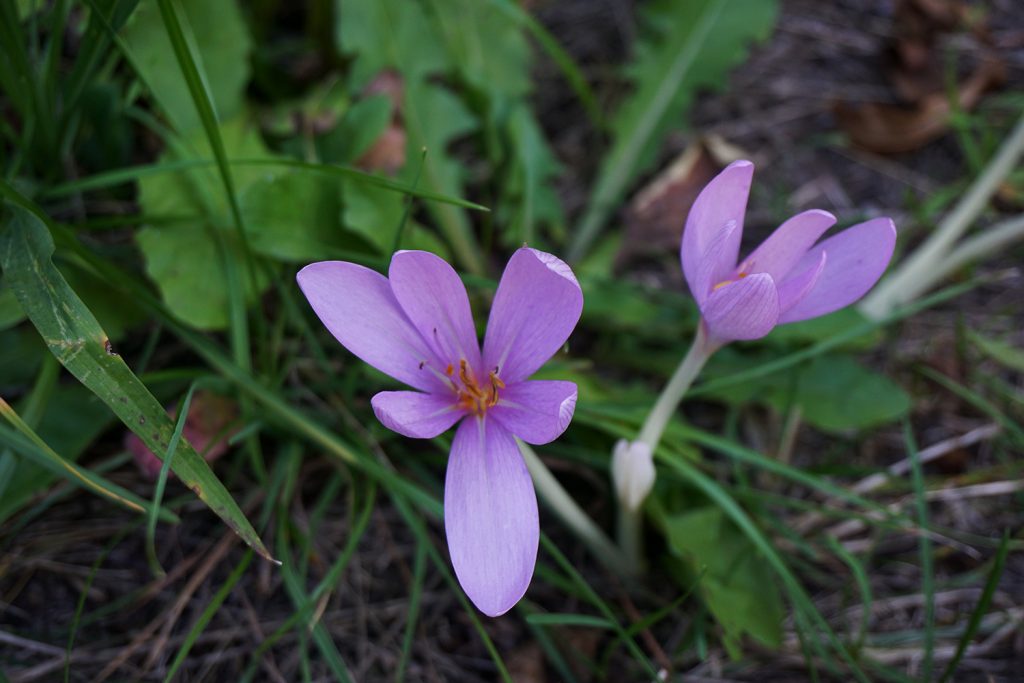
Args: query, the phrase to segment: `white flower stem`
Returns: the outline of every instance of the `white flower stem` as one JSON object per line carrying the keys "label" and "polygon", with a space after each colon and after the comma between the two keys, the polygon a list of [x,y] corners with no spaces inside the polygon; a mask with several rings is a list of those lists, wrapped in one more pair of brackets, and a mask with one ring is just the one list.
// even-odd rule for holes
{"label": "white flower stem", "polygon": [[534,483],[538,495],[561,520],[568,527],[586,544],[593,554],[609,568],[623,576],[629,576],[629,563],[613,542],[576,503],[530,446],[521,440],[516,439],[520,450]]}
{"label": "white flower stem", "polygon": [[[677,410],[685,394],[707,361],[720,344],[709,339],[702,321],[689,350],[675,371],[645,420],[636,440],[648,444],[653,455],[670,420]],[[619,546],[627,560],[630,573],[639,575],[643,570],[643,503],[632,508],[620,499],[618,507],[618,522],[617,526]]]}
{"label": "white flower stem", "polygon": [[986,207],[990,199],[1024,153],[1024,115],[1001,146],[999,151],[955,207],[936,227],[932,234],[863,300],[857,308],[868,317],[875,320],[883,318],[899,305],[911,301],[936,284],[944,261],[948,258],[955,242],[970,226]]}
{"label": "white flower stem", "polygon": [[672,376],[645,420],[637,439],[648,444],[654,452],[671,418],[675,413],[684,395],[709,358],[721,344],[709,340],[703,321],[699,327],[690,349]]}

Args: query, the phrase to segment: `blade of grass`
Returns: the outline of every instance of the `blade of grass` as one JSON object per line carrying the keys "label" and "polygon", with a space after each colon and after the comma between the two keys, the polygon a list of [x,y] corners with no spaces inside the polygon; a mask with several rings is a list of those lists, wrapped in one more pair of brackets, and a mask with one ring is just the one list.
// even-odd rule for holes
{"label": "blade of grass", "polygon": [[200,380],[196,380],[190,387],[179,408],[173,432],[169,441],[167,449],[163,454],[161,467],[154,492],[152,509],[148,517],[146,531],[146,555],[151,570],[156,578],[163,578],[166,574],[157,558],[155,546],[155,536],[157,521],[157,514],[160,508],[173,457],[181,438],[194,392]]}
{"label": "blade of grass", "polygon": [[921,566],[921,588],[924,599],[924,611],[922,680],[931,680],[934,663],[935,620],[934,585],[934,571],[931,538],[929,532],[927,500],[922,468],[915,439],[909,421],[905,421],[903,432],[905,446],[912,466],[912,477],[919,528],[920,528],[919,542]]}
{"label": "blade of grass", "polygon": [[597,103],[597,99],[583,74],[570,54],[562,47],[554,36],[525,9],[518,4],[507,0],[486,0],[492,7],[511,20],[524,27],[560,70],[582,105],[593,126],[599,130],[604,128],[605,124],[603,115]]}
{"label": "blade of grass", "polygon": [[861,621],[856,638],[853,644],[853,651],[859,651],[863,648],[871,617],[871,606],[873,602],[873,595],[868,575],[862,563],[840,543],[833,536],[826,536],[825,539],[828,546],[851,570],[861,596]]}
{"label": "blade of grass", "polygon": [[242,559],[211,599],[196,622],[189,631],[170,666],[164,679],[164,683],[170,683],[175,677],[198,638],[241,578],[253,558],[254,552],[250,548],[244,554]]}
{"label": "blade of grass", "polygon": [[738,385],[773,374],[820,355],[849,341],[892,323],[917,314],[922,311],[954,298],[978,286],[979,281],[975,280],[955,285],[896,309],[890,314],[877,320],[868,320],[840,334],[801,350],[748,370],[698,385],[687,392],[685,397],[690,398]]}
{"label": "blade of grass", "polygon": [[[84,385],[100,398],[126,426],[137,434],[152,452],[164,452],[173,430],[173,424],[163,407],[113,350],[106,335],[95,318],[53,264],[54,243],[42,219],[20,206],[10,205],[6,208],[14,216],[0,228],[0,263],[3,267],[5,283],[11,287],[24,311],[42,336],[52,354]],[[182,440],[172,466],[175,473],[205,503],[263,557],[273,560],[237,504],[203,458],[199,456],[186,440]],[[4,183],[0,182],[3,194],[19,196]]]}
{"label": "blade of grass", "polygon": [[[246,265],[247,288],[239,277],[235,261],[229,254],[217,231],[212,231],[217,239],[228,292],[231,348],[236,363],[247,372],[252,366],[250,335],[244,292],[256,289],[256,271],[244,221],[212,97],[204,75],[198,65],[198,51],[189,39],[190,31],[186,19],[178,11],[172,0],[157,0],[166,31],[217,163],[217,167],[228,203],[239,248]],[[266,473],[260,460],[254,459],[256,471]],[[248,400],[243,400],[241,412],[248,417]]]}
{"label": "blade of grass", "polygon": [[599,595],[586,581],[569,560],[561,552],[548,536],[541,532],[541,544],[554,559],[559,566],[572,580],[587,598],[605,617],[622,642],[636,660],[646,671],[653,681],[658,679],[658,672],[649,659],[636,643],[634,639],[618,621],[613,611]]}
{"label": "blade of grass", "polygon": [[416,627],[418,621],[425,575],[427,551],[424,542],[418,542],[416,548],[413,566],[413,576],[405,627],[404,631],[400,656],[394,679],[396,683],[402,683],[405,679],[405,673],[411,653]]}
{"label": "blade of grass", "polygon": [[115,546],[119,544],[129,532],[134,531],[134,526],[126,526],[108,542],[93,563],[82,587],[70,627],[65,657],[64,674],[64,683],[69,683],[71,668],[71,655],[75,638],[77,633],[87,597],[99,568],[106,559]]}
{"label": "blade of grass", "polygon": [[944,683],[952,678],[970,643],[973,639],[981,623],[982,618],[988,610],[1002,575],[1010,548],[1008,532],[1004,532],[1002,542],[993,560],[992,568],[988,575],[984,588],[976,606],[972,612],[966,628],[960,638],[954,656],[948,663],[940,678],[940,683]]}
{"label": "blade of grass", "polygon": [[[245,166],[289,168],[307,172],[349,179],[361,183],[393,191],[417,198],[479,211],[490,212],[487,207],[473,202],[420,189],[383,177],[373,175],[344,165],[317,163],[282,157],[278,158],[236,158],[227,160],[230,166]],[[216,160],[200,159],[183,159],[153,164],[143,165],[99,173],[82,179],[53,186],[42,193],[45,198],[56,198],[87,191],[107,188],[135,181],[142,177],[212,166],[216,164]]]}
{"label": "blade of grass", "polygon": [[[746,535],[781,579],[795,607],[802,612],[817,631],[824,634],[834,650],[848,666],[850,671],[861,683],[868,683],[869,679],[829,625],[773,545],[761,532],[742,508],[723,490],[719,484],[689,463],[662,457],[661,461],[673,469],[717,505]],[[818,642],[816,637],[812,642]]]}
{"label": "blade of grass", "polygon": [[965,401],[973,407],[992,418],[1020,443],[1024,443],[1024,430],[1014,420],[1010,418],[997,407],[978,393],[947,376],[927,366],[921,366],[917,368],[920,373],[937,383]]}
{"label": "blade of grass", "polygon": [[[74,484],[91,491],[117,504],[137,513],[149,512],[153,509],[149,502],[87,469],[81,468],[57,454],[32,428],[28,426],[6,401],[0,398],[0,413],[17,431],[9,431],[6,427],[0,426],[0,442],[13,449]],[[178,518],[168,513],[160,516],[166,521],[177,522]]]}

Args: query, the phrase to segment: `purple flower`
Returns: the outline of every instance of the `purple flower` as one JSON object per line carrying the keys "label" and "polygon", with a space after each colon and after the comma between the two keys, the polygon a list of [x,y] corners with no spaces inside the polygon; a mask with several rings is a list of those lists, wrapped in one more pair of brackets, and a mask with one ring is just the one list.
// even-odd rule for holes
{"label": "purple flower", "polygon": [[745,210],[754,168],[748,160],[731,163],[702,190],[692,207],[685,226],[681,250],[682,265],[688,285],[700,309],[709,334],[715,342],[756,339],[767,335],[776,325],[808,319],[830,313],[857,301],[875,284],[888,265],[895,245],[896,231],[890,218],[879,218],[855,225],[815,245],[820,236],[837,221],[833,215],[821,210],[804,211],[786,221],[744,260],[737,265]]}
{"label": "purple flower", "polygon": [[478,341],[465,288],[452,267],[436,255],[421,251],[400,251],[393,256],[387,277],[353,263],[332,261],[309,264],[297,274],[298,283],[322,322],[341,344],[365,362],[418,391],[384,391],[374,396],[371,404],[378,419],[388,428],[411,438],[434,438],[461,420],[453,440],[446,475],[444,501],[446,535],[456,576],[469,598],[484,613],[495,617],[509,610],[525,593],[534,571],[539,539],[538,511],[533,484],[514,437],[533,444],[549,443],[564,432],[573,416],[578,390],[573,382],[528,380],[567,340],[582,312],[582,291],[570,268],[555,256],[524,247],[512,254],[494,298],[482,352]]}

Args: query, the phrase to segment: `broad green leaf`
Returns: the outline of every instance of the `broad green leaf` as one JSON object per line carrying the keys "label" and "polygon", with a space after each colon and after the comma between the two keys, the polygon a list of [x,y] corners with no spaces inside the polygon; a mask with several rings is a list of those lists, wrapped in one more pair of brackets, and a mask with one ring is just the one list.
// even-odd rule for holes
{"label": "broad green leaf", "polygon": [[724,629],[724,643],[732,658],[741,656],[740,642],[743,635],[748,634],[768,647],[777,648],[781,642],[782,622],[785,615],[781,598],[771,569],[748,538],[730,521],[719,507],[708,506],[682,513],[664,515],[662,520],[670,550],[689,564],[692,575],[700,575],[699,589],[709,609]]}
{"label": "broad green leaf", "polygon": [[[190,324],[202,329],[224,329],[229,321],[229,301],[224,259],[234,259],[237,272],[245,268],[244,256],[231,227],[233,220],[215,168],[199,167],[179,172],[142,176],[139,181],[139,202],[144,214],[154,219],[187,215],[203,215],[204,220],[168,221],[147,225],[136,233],[136,240],[145,259],[146,272],[156,283],[165,302],[174,313]],[[221,135],[228,155],[232,157],[267,157],[268,153],[255,128],[240,118],[221,127]],[[233,173],[235,186],[241,195],[256,181],[274,177],[274,172],[255,166],[239,166]],[[197,129],[187,141],[190,158],[211,158],[210,148],[203,131]],[[248,286],[245,293],[247,301],[252,302],[268,284],[264,273],[257,269],[257,282],[242,278]],[[167,163],[182,160],[183,151],[168,150],[160,160]],[[223,243],[226,254],[221,255],[218,243]]]}
{"label": "broad green leaf", "polygon": [[[49,231],[39,218],[23,207],[8,204],[8,216],[0,230],[0,259],[5,277],[31,321],[61,364],[95,394],[155,453],[165,453],[174,428],[173,422],[159,402],[132,372],[119,355],[110,350],[108,336],[52,263],[54,247]],[[270,557],[258,536],[233,499],[206,462],[185,440],[181,440],[172,462],[172,469],[185,484],[251,546],[264,557]]]}
{"label": "broad green leaf", "polygon": [[448,60],[468,85],[484,94],[490,100],[498,102],[504,99],[524,96],[530,91],[532,54],[522,25],[509,19],[487,3],[476,0],[433,0],[429,3],[434,24],[438,28],[439,42],[448,53]]}
{"label": "broad green leaf", "polygon": [[2,277],[0,277],[0,330],[5,330],[14,326],[23,320],[25,316],[13,292],[10,287],[6,286]]}
{"label": "broad green leaf", "polygon": [[379,95],[361,99],[356,102],[345,112],[344,116],[334,129],[318,140],[318,148],[322,160],[329,163],[343,163],[348,164],[356,162],[373,144],[380,137],[391,122],[393,111],[391,100],[387,96]]}
{"label": "broad green leaf", "polygon": [[[388,190],[356,182],[344,181],[344,208],[342,214],[345,227],[371,243],[381,255],[389,256],[395,247],[397,233],[405,212],[405,207],[401,196]],[[447,247],[432,233],[410,220],[404,232],[400,247],[406,249],[424,249],[445,257],[449,254]]]}
{"label": "broad green leaf", "polygon": [[[711,396],[736,404],[755,402],[772,406],[781,411],[793,406],[799,407],[804,420],[819,429],[834,432],[864,429],[897,420],[908,412],[911,404],[909,396],[903,389],[883,375],[867,369],[848,356],[840,354],[826,354],[815,357],[791,370],[776,373],[741,384],[710,392]],[[723,349],[713,358],[705,372],[708,378],[733,374],[758,366],[776,356],[769,352],[743,354],[733,349]]]}
{"label": "broad green leaf", "polygon": [[[403,181],[432,192],[455,196],[463,195],[462,165],[451,158],[446,150],[454,140],[476,129],[477,120],[455,95],[432,77],[441,75],[449,66],[448,57],[421,5],[400,0],[381,0],[377,2],[362,2],[358,0],[338,0],[340,15],[336,37],[340,50],[354,57],[350,78],[354,90],[359,91],[376,75],[386,69],[396,70],[403,78],[403,104],[401,114],[407,137],[406,163],[399,176]],[[483,274],[484,265],[464,211],[449,205],[428,204],[427,208],[462,266],[475,274]]]}
{"label": "broad green leaf", "polygon": [[247,226],[250,244],[256,252],[285,261],[308,261],[322,258],[326,246],[344,247],[344,239],[339,222],[341,184],[337,179],[298,172],[289,173],[263,177],[250,184],[241,197],[241,208]]}
{"label": "broad green leaf", "polygon": [[911,405],[910,397],[903,389],[885,376],[867,369],[848,356],[842,355],[818,356],[800,371],[797,398],[806,421],[825,431],[844,431],[852,429],[865,429],[897,420],[909,412]]}
{"label": "broad green leaf", "polygon": [[583,257],[612,212],[616,209],[637,176],[649,168],[669,130],[681,127],[694,96],[699,89],[722,88],[727,71],[745,57],[749,43],[768,37],[777,13],[777,0],[647,0],[641,14],[643,29],[636,45],[636,56],[625,71],[634,88],[616,112],[611,123],[612,145],[601,164],[587,208],[577,227],[569,251],[569,258],[574,261]]}
{"label": "broad green leaf", "polygon": [[1024,349],[1018,348],[1003,342],[983,336],[968,328],[967,333],[971,341],[986,355],[1007,368],[1020,372],[1024,372]]}
{"label": "broad green leaf", "polygon": [[[209,90],[213,95],[217,114],[221,121],[230,119],[241,111],[245,87],[251,74],[248,57],[252,44],[247,27],[235,0],[179,0],[179,7],[184,11],[201,60],[201,71],[205,74]],[[177,130],[184,133],[200,128],[200,120],[162,19],[157,2],[141,2],[127,23],[122,34],[134,57],[135,66],[154,91],[154,95]]]}
{"label": "broad green leaf", "polygon": [[354,89],[361,90],[375,76],[384,69],[393,68],[399,70],[406,80],[416,80],[441,71],[447,66],[447,59],[440,41],[423,39],[431,31],[421,3],[410,3],[399,0],[382,0],[375,2],[366,2],[359,0],[335,0],[339,15],[335,37],[339,50],[354,57],[349,78]]}

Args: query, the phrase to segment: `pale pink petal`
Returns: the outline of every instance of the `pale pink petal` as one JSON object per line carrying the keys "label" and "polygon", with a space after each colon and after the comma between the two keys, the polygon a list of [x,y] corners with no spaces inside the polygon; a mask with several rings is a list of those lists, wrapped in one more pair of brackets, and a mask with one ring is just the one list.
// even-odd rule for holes
{"label": "pale pink petal", "polygon": [[497,289],[489,319],[483,350],[485,372],[495,371],[507,385],[527,378],[543,365],[566,341],[579,319],[583,304],[582,291],[569,266],[551,254],[528,248],[520,248],[510,258]]}
{"label": "pale pink petal", "polygon": [[445,365],[444,371],[449,362],[458,367],[459,359],[465,359],[474,370],[480,371],[480,351],[465,287],[453,268],[444,260],[432,253],[423,251],[399,251],[392,257],[388,278],[393,292],[404,312]]}
{"label": "pale pink petal", "polygon": [[754,169],[752,162],[741,160],[732,163],[707,184],[694,202],[686,221],[681,247],[681,258],[683,271],[691,291],[695,296],[698,289],[697,276],[701,260],[707,252],[711,243],[731,220],[738,227],[720,251],[720,260],[715,269],[721,279],[725,279],[736,265],[747,203]]}
{"label": "pale pink petal", "polygon": [[821,251],[819,260],[803,271],[787,279],[778,286],[779,313],[781,323],[787,312],[801,302],[817,284],[823,272],[827,262],[827,252]]}
{"label": "pale pink petal", "polygon": [[536,562],[539,537],[539,522],[536,498],[531,478],[512,435],[494,420],[471,417],[461,423],[454,438],[447,470],[444,494],[445,527],[452,563],[459,582],[469,598],[480,611],[490,616],[497,616],[506,612],[520,600],[529,586]]}
{"label": "pale pink petal", "polygon": [[777,282],[782,282],[819,238],[836,222],[836,218],[830,213],[820,210],[809,210],[791,217],[778,228],[742,262],[739,269],[742,273],[767,273]]}
{"label": "pale pink petal", "polygon": [[577,400],[577,387],[572,381],[528,380],[509,385],[500,391],[498,404],[488,411],[488,417],[498,420],[509,432],[531,444],[543,444],[551,442],[563,433],[572,420]]}
{"label": "pale pink petal", "polygon": [[711,240],[705,253],[697,266],[698,272],[695,282],[695,288],[691,292],[699,307],[703,305],[714,289],[716,285],[728,280],[735,279],[736,275],[735,263],[727,261],[728,257],[723,254],[730,248],[735,235],[742,228],[734,221],[729,221],[723,229]]}
{"label": "pale pink petal", "polygon": [[433,438],[446,431],[460,418],[467,413],[457,407],[457,397],[453,391],[447,394],[430,394],[411,391],[385,391],[377,394],[372,398],[371,403],[375,414],[382,424],[395,432],[411,438]]}
{"label": "pale pink petal", "polygon": [[423,391],[442,390],[445,385],[431,368],[441,364],[401,309],[386,278],[377,272],[356,264],[336,260],[309,264],[297,273],[297,282],[319,318],[340,343],[363,361],[400,381]]}
{"label": "pale pink petal", "polygon": [[817,317],[845,307],[859,300],[877,281],[887,268],[895,246],[896,232],[893,222],[888,218],[878,218],[851,227],[825,240],[809,251],[794,270],[799,271],[808,267],[820,258],[822,251],[828,254],[827,263],[816,284],[804,298],[782,316],[780,322],[792,322]]}
{"label": "pale pink petal", "polygon": [[779,308],[778,295],[775,283],[768,274],[754,274],[738,280],[715,290],[708,298],[702,310],[703,316],[712,337],[720,341],[756,339],[767,335],[778,322]]}

